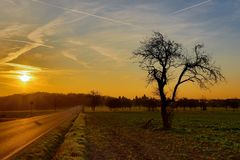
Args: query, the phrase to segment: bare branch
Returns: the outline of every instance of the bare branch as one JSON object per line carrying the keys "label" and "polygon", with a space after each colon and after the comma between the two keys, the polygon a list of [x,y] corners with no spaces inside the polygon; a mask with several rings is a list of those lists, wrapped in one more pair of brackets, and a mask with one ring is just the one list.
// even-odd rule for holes
{"label": "bare branch", "polygon": [[150,83],[156,80],[158,85],[161,99],[167,99],[164,89],[165,86],[168,85],[169,81],[172,80],[170,76],[174,70],[181,70],[179,74],[172,93],[171,101],[175,101],[176,94],[179,86],[187,82],[194,82],[198,84],[202,88],[206,88],[224,79],[224,77],[221,73],[221,69],[213,64],[214,63],[208,54],[203,50],[204,46],[203,44],[198,44],[194,46],[194,56],[190,57],[183,54],[183,49],[181,44],[175,42],[168,39],[159,32],[154,32],[151,38],[145,41],[141,42],[141,46],[132,54],[139,59],[139,66],[148,73],[148,82]]}

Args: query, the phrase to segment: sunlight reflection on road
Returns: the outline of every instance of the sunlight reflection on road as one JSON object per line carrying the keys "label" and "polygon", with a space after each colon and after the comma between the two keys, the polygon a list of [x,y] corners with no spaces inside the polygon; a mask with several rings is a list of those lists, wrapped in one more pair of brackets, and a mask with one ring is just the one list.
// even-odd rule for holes
{"label": "sunlight reflection on road", "polygon": [[3,159],[16,153],[27,145],[29,144],[49,131],[68,119],[69,119],[74,116],[74,109],[73,109],[66,111],[42,116],[38,116],[30,118],[23,119],[0,123],[0,159]]}

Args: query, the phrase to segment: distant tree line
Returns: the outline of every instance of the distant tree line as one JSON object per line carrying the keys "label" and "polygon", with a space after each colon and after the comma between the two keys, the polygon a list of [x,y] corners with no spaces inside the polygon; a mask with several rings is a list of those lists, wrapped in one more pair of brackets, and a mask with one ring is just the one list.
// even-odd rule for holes
{"label": "distant tree line", "polygon": [[201,100],[196,99],[192,99],[182,98],[184,99],[179,99],[176,103],[176,108],[183,108],[185,110],[187,108],[191,109],[200,108],[203,110],[207,110],[208,107],[215,108],[225,108],[226,110],[229,109],[238,109],[240,106],[240,99],[214,99],[210,100],[200,99]]}
{"label": "distant tree line", "polygon": [[31,107],[34,109],[59,109],[66,108],[81,104],[82,105],[87,105],[89,100],[90,95],[80,94],[66,94],[68,95],[62,94],[49,93],[41,92],[36,92],[38,93],[28,94],[17,94],[9,96],[4,97],[0,97],[0,110],[27,110]]}
{"label": "distant tree line", "polygon": [[106,96],[101,96],[97,91],[91,91],[90,94],[59,94],[53,93],[39,92],[31,94],[17,94],[9,96],[0,97],[0,110],[4,111],[5,110],[18,110],[41,109],[51,109],[55,110],[58,109],[62,109],[80,105],[90,107],[94,112],[97,106],[106,106],[112,111],[120,109],[129,109],[129,110],[133,107],[145,107],[148,111],[153,111],[160,106],[160,102],[156,99],[145,96],[139,97],[135,97],[134,99],[130,99],[124,96],[119,96],[118,98],[114,97]]}
{"label": "distant tree line", "polygon": [[[155,111],[159,108],[161,103],[158,99],[144,95],[140,97],[136,97],[132,99],[123,96],[115,97],[106,96],[102,96],[97,92],[91,91],[90,94],[62,94],[39,92],[31,94],[17,94],[9,96],[0,97],[0,111],[9,110],[13,110],[46,109],[52,109],[54,110],[68,108],[81,105],[83,106],[90,107],[94,111],[99,106],[107,106],[111,111],[118,110],[131,110],[133,107],[138,108],[144,108],[148,111]],[[209,100],[205,100],[191,99],[183,98],[176,101],[175,107],[176,109],[180,108],[185,109],[193,109],[200,108],[203,110],[207,110],[208,107],[218,108],[233,109],[238,109],[240,105],[240,99],[229,99]]]}

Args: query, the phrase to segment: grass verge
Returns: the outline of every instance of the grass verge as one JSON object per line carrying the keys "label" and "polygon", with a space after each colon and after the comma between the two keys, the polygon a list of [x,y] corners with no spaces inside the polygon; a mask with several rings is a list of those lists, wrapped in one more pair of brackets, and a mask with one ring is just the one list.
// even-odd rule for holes
{"label": "grass verge", "polygon": [[63,143],[58,150],[54,158],[52,159],[57,160],[82,160],[86,159],[86,151],[85,147],[86,143],[85,134],[85,115],[83,114],[79,114],[79,115],[74,122],[68,133],[65,136],[64,142]]}

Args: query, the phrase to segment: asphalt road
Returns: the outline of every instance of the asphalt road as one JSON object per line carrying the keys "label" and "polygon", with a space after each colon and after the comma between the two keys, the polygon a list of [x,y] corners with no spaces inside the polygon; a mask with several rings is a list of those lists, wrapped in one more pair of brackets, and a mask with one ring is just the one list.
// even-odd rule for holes
{"label": "asphalt road", "polygon": [[13,155],[21,150],[25,147],[33,142],[48,132],[61,124],[65,121],[70,119],[75,115],[76,111],[76,109],[71,109],[65,111],[51,114],[22,119],[5,122],[1,122],[0,125],[0,160],[3,160],[8,159]]}

